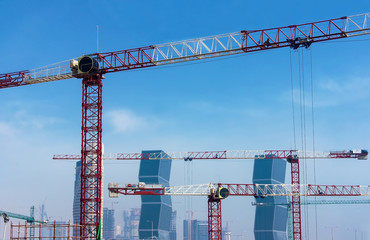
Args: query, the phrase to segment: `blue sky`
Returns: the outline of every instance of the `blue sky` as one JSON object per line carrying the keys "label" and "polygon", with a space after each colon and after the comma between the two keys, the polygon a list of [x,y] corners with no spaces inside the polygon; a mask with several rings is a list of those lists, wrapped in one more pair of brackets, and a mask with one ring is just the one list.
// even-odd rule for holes
{"label": "blue sky", "polygon": [[[109,74],[104,81],[104,142],[106,152],[139,152],[145,149],[161,149],[168,151],[267,149],[289,149],[294,147],[292,116],[290,60],[291,54],[294,85],[297,148],[301,149],[298,76],[298,53],[287,48],[229,58]],[[99,25],[99,51],[112,51],[231,32],[283,26],[369,12],[370,2],[359,0],[354,4],[347,1],[274,2],[232,1],[108,1],[0,1],[0,49],[2,56],[0,73],[36,68],[96,51],[96,25]],[[45,203],[49,215],[58,220],[71,218],[74,174],[74,163],[50,160],[54,153],[80,153],[81,109],[81,79],[70,79],[61,81],[1,90],[0,100],[1,187],[0,208],[26,214],[30,206]],[[315,148],[321,151],[361,148],[369,149],[370,120],[369,107],[370,93],[369,36],[314,44],[309,49],[302,51],[305,71],[306,89],[306,129],[307,149],[312,150],[311,91],[310,87],[311,69],[314,88]],[[346,240],[356,229],[370,239],[369,206],[319,206],[319,239],[327,238],[332,226]],[[312,182],[315,174],[319,184],[369,184],[370,163],[351,160],[317,160],[315,171],[312,162],[307,163],[308,182]],[[251,183],[253,161],[207,161],[193,163],[193,183],[222,182]],[[243,234],[252,238],[254,208],[250,206],[251,198],[225,199],[223,220],[228,221],[234,234]],[[122,183],[137,181],[138,162],[122,163],[109,162],[105,167],[105,185],[113,180]],[[180,161],[173,163],[172,185],[183,185],[185,168],[189,167]],[[206,199],[194,198],[193,202],[195,217],[206,219]],[[139,206],[139,198],[122,197],[114,207],[118,210]],[[174,208],[181,209],[184,205],[182,198],[174,199]],[[105,195],[105,205],[111,208],[111,200]],[[309,226],[312,233],[315,220],[311,220]]]}

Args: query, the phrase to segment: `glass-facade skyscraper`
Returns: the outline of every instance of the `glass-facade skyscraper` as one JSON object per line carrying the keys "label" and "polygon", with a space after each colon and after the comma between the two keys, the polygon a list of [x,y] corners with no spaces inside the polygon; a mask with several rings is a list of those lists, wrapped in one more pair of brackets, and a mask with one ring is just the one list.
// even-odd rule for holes
{"label": "glass-facade skyscraper", "polygon": [[[80,178],[81,172],[81,161],[77,161],[76,163],[75,174],[74,190],[73,209],[73,223],[76,224],[80,224],[80,206],[81,186],[81,176]],[[80,235],[79,234],[79,229],[74,229],[73,235],[76,236]]]}
{"label": "glass-facade skyscraper", "polygon": [[[141,208],[141,213],[139,227],[139,235],[140,239],[150,239],[155,238],[163,240],[170,240],[170,228],[172,216],[172,206],[171,197],[166,195],[158,196],[152,196],[141,196],[142,203]],[[139,182],[143,182],[147,184],[160,184],[165,187],[169,186],[171,166],[172,160],[154,160],[142,159],[140,163],[139,178]],[[153,153],[159,153],[166,154],[160,150],[154,151],[143,151],[142,154]]]}
{"label": "glass-facade skyscraper", "polygon": [[206,221],[192,220],[184,220],[183,223],[183,240],[208,240],[208,222]]}
{"label": "glass-facade skyscraper", "polygon": [[113,209],[103,208],[103,223],[104,221],[103,230],[103,239],[109,240],[110,239],[114,239],[115,237],[115,220],[114,211]]}
{"label": "glass-facade skyscraper", "polygon": [[138,240],[139,238],[139,231],[138,233],[139,227],[140,215],[141,209],[139,208],[132,208],[132,209],[124,211],[123,212],[123,224],[122,234],[121,234],[124,240]]}
{"label": "glass-facade skyscraper", "polygon": [[[280,196],[272,197],[256,198],[257,205],[256,209],[254,231],[255,240],[263,240],[267,239],[272,240],[278,240],[287,239],[287,233],[286,233],[288,213],[286,197]],[[286,165],[286,161],[283,159],[274,159],[272,155],[269,159],[254,159],[253,184],[281,184],[285,183]]]}
{"label": "glass-facade skyscraper", "polygon": [[[81,161],[77,161],[76,163],[75,172],[74,191],[73,206],[73,223],[76,224],[80,224],[80,208],[81,188]],[[101,165],[102,171],[102,181],[101,179],[102,186],[104,186],[104,161],[102,161],[102,167]],[[102,227],[104,223],[103,220],[103,187],[102,189],[101,197],[102,201],[101,205],[102,207],[101,211],[102,215],[102,225],[101,223]],[[79,229],[74,229],[73,231],[73,235],[75,236],[79,236]],[[104,145],[103,147],[103,155],[104,153]]]}

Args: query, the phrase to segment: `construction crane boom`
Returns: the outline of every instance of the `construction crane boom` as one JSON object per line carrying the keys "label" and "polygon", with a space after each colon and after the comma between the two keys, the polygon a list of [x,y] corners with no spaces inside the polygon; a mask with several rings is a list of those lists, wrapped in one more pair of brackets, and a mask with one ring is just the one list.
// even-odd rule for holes
{"label": "construction crane boom", "polygon": [[[357,197],[370,196],[370,186],[350,185],[336,185],[288,184],[234,184],[214,183],[194,185],[166,187],[162,187],[157,184],[147,184],[140,182],[137,184],[128,184],[124,187],[119,187],[118,183],[109,183],[108,187],[109,191],[109,197],[117,198],[119,194],[128,195],[161,195],[184,196],[208,196],[208,233],[209,239],[222,239],[222,224],[221,199],[231,196],[252,196],[256,198],[264,198],[274,196],[291,196],[293,202],[289,203],[290,215],[294,216],[289,222],[290,229],[289,234],[289,239],[296,239],[302,237],[297,232],[297,227],[301,226],[294,226],[297,222],[301,222],[300,215],[295,215],[294,207],[297,207],[293,197],[308,196],[336,196]],[[301,204],[299,200],[299,209]],[[293,219],[298,218],[295,222]]]}
{"label": "construction crane boom", "polygon": [[[301,46],[309,47],[312,43],[369,34],[370,28],[367,23],[370,17],[369,13],[362,14],[296,25],[258,30],[244,30],[237,32],[206,37],[168,43],[124,50],[101,53],[97,53],[86,55],[99,65],[97,72],[99,74],[163,65],[231,55],[286,47],[290,47],[295,49]],[[5,88],[67,79],[75,77],[81,77],[74,70],[76,66],[77,58],[28,71],[21,71],[4,74],[0,74],[0,88]]]}
{"label": "construction crane boom", "polygon": [[48,221],[45,221],[35,220],[35,218],[31,216],[28,216],[20,214],[13,213],[6,211],[4,211],[0,210],[0,215],[5,214],[9,217],[12,218],[14,218],[24,220],[28,222],[29,223],[45,223]]}
{"label": "construction crane boom", "polygon": [[[368,155],[368,151],[363,149],[356,150],[348,150],[340,151],[322,152],[318,151],[314,152],[309,151],[289,150],[254,150],[212,151],[186,152],[171,152],[149,153],[127,153],[105,154],[103,158],[106,160],[154,160],[158,159],[165,160],[185,160],[192,161],[190,160],[223,159],[263,159],[267,158],[284,159],[291,157],[297,157],[301,159],[321,159],[344,158],[353,158],[361,160],[367,159]],[[73,155],[63,154],[53,155],[53,160],[80,160],[82,156],[77,154]]]}
{"label": "construction crane boom", "polygon": [[215,183],[192,185],[181,186],[163,187],[157,184],[147,184],[143,183],[135,184],[128,184],[124,187],[119,187],[117,183],[110,183],[108,189],[111,197],[118,197],[118,194],[129,195],[161,195],[184,196],[207,196],[221,188],[227,188],[230,196],[253,196],[257,198],[261,197],[262,198],[272,196],[296,196],[295,189],[299,189],[298,195],[301,196],[370,196],[370,186],[358,185],[324,185],[302,184],[298,186],[294,184],[233,184]]}

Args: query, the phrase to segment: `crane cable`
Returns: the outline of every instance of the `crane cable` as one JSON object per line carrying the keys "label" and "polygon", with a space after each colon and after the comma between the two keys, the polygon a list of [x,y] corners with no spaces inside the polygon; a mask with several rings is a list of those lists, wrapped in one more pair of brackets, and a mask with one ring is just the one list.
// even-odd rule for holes
{"label": "crane cable", "polygon": [[[300,120],[300,129],[301,145],[301,149],[304,154],[305,154],[307,145],[306,144],[306,112],[305,89],[305,80],[304,75],[305,77],[304,64],[304,55],[303,48],[301,48],[297,50],[298,54],[298,60],[299,94],[299,98]],[[306,238],[309,239],[309,230],[308,211],[308,206],[304,206],[305,218],[304,229],[305,227]],[[302,181],[303,179],[303,184],[307,183],[307,162],[303,160],[303,166],[302,170],[303,176]]]}
{"label": "crane cable", "polygon": [[[312,50],[310,47],[309,51],[310,55],[310,72],[311,92],[311,103],[312,131],[312,145],[313,155],[316,156],[315,151],[316,150],[315,145],[315,134],[314,107],[314,95],[313,76],[313,63]],[[314,205],[315,211],[315,236],[317,240],[318,238],[318,233],[317,228],[318,230],[317,211],[317,206],[316,204]],[[315,186],[317,184],[316,179],[316,158],[313,159],[314,167],[314,182]],[[315,201],[317,200],[317,196],[315,196]]]}
{"label": "crane cable", "polygon": [[294,148],[292,149],[297,149],[296,142],[296,138],[295,121],[295,116],[294,99],[294,87],[293,74],[292,57],[292,50],[289,51],[290,55],[290,72],[291,88],[291,92],[292,110],[292,116],[293,134],[293,142]]}
{"label": "crane cable", "polygon": [[[305,154],[307,148],[307,144],[306,107],[305,82],[304,53],[302,48],[301,52],[298,48],[297,53],[298,66],[299,98],[299,102],[300,126],[301,148]],[[312,51],[310,47],[309,52],[309,63],[310,79],[311,101],[312,143],[313,152],[315,155],[315,132],[314,109],[314,99],[313,76],[313,63]],[[293,139],[294,149],[297,149],[296,126],[295,112],[294,83],[293,70],[292,49],[290,52],[290,69],[291,93],[292,111]],[[308,206],[305,206],[305,230],[308,240],[309,236]],[[303,168],[303,181],[307,183],[308,181],[307,161],[304,161]],[[318,238],[318,234],[317,230],[318,226],[317,219],[317,207],[315,204],[315,211],[314,215],[315,221],[315,225],[316,239]],[[316,158],[314,158],[314,167],[314,184],[316,184]]]}

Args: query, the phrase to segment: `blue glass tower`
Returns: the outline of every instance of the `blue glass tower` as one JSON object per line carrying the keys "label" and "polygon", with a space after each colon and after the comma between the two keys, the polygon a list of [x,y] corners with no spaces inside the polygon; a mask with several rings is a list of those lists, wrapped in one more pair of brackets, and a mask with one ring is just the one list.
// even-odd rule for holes
{"label": "blue glass tower", "polygon": [[[157,238],[164,240],[170,239],[170,229],[172,214],[172,205],[170,196],[141,196],[142,203],[139,227],[139,239],[146,239]],[[148,160],[142,159],[140,163],[139,178],[139,182],[144,182],[147,184],[160,184],[163,186],[169,186],[170,173],[172,160]],[[151,153],[161,153],[166,154],[162,151],[158,150],[156,151],[143,151],[142,154]]]}
{"label": "blue glass tower", "polygon": [[115,220],[114,211],[113,209],[103,208],[103,238],[106,239],[114,239],[115,237]]}
{"label": "blue glass tower", "polygon": [[206,221],[192,220],[183,220],[183,240],[208,240],[208,222]]}
{"label": "blue glass tower", "polygon": [[[276,197],[256,198],[257,205],[256,208],[254,232],[255,240],[278,240],[287,239],[287,235],[286,231],[288,214],[286,197],[280,196]],[[274,159],[255,159],[254,162],[253,183],[258,184],[281,184],[285,183],[286,163],[285,159]]]}

